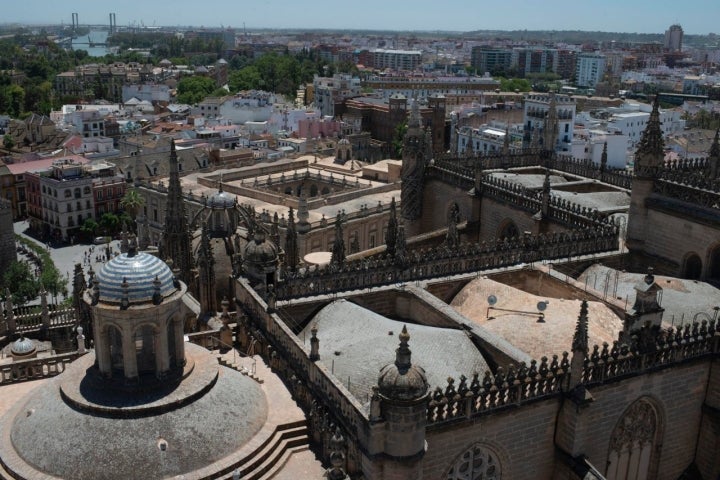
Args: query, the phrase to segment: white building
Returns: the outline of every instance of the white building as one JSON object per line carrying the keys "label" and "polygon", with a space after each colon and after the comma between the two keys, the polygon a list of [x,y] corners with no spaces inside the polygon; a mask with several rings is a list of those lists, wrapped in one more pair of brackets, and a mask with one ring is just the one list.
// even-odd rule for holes
{"label": "white building", "polygon": [[[628,137],[628,149],[634,150],[641,138],[644,130],[647,124],[652,106],[648,104],[626,103],[621,107],[608,109],[612,114],[608,121],[607,128],[610,133],[620,132]],[[679,110],[660,110],[661,129],[664,136],[684,130],[685,122],[681,117],[682,112]]]}
{"label": "white building", "polygon": [[[576,111],[576,105],[574,100],[570,96],[564,95],[554,95],[558,121],[558,134],[555,147],[555,151],[570,151],[574,127]],[[534,130],[539,129],[541,133],[545,126],[545,122],[551,102],[551,98],[552,94],[531,94],[526,97],[524,108],[523,123],[525,131],[531,135]],[[542,132],[538,137],[542,140]]]}
{"label": "white building", "polygon": [[514,147],[522,143],[522,135],[516,128],[512,129],[508,133],[503,129],[488,125],[484,125],[478,128],[473,128],[469,126],[465,126],[460,128],[457,133],[457,151],[459,155],[463,155],[471,142],[474,154],[489,154],[502,151],[504,144],[506,135],[510,134],[510,146]]}
{"label": "white building", "polygon": [[597,53],[582,53],[577,55],[576,60],[576,84],[581,87],[595,87],[603,78],[606,68],[606,59],[604,55]]}
{"label": "white building", "polygon": [[373,67],[377,69],[406,70],[414,70],[418,68],[422,61],[422,52],[418,50],[398,50],[376,49],[372,51],[373,63]]}
{"label": "white building", "polygon": [[133,98],[143,101],[144,100],[153,103],[169,103],[170,99],[170,88],[164,84],[127,84],[122,86],[122,98],[124,103]]}
{"label": "white building", "polygon": [[313,81],[313,104],[320,112],[322,116],[328,116],[332,117],[335,115],[334,108],[335,104],[340,102],[344,99],[360,95],[361,91],[361,86],[360,79],[347,74],[336,74],[331,77],[322,77],[315,75]]}
{"label": "white building", "polygon": [[618,168],[623,169],[627,166],[628,154],[627,147],[628,139],[626,135],[620,134],[612,134],[604,130],[595,129],[577,128],[573,137],[572,145],[570,153],[573,158],[590,160],[599,165],[601,162],[602,153],[606,143],[608,156],[607,165],[612,168]]}

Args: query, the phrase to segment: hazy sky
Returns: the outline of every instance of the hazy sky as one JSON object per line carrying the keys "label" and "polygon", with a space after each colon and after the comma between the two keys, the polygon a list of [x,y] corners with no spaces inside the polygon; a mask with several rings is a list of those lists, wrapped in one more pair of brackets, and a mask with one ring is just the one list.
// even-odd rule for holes
{"label": "hazy sky", "polygon": [[464,31],[484,29],[515,30],[594,30],[620,32],[662,33],[673,23],[680,23],[687,34],[704,34],[720,31],[720,0],[685,0],[681,2],[664,0],[606,0],[602,1],[516,0],[485,1],[480,0],[366,0],[341,2],[336,0],[218,0],[205,1],[191,0],[124,0],[111,2],[92,0],[5,0],[0,7],[0,23],[18,22],[27,23],[71,23],[71,12],[78,12],[80,24],[107,23],[110,11],[115,13],[118,26],[142,22],[146,25],[188,25],[213,27],[223,25],[242,29],[243,21],[248,28],[330,28],[400,30],[447,30]]}

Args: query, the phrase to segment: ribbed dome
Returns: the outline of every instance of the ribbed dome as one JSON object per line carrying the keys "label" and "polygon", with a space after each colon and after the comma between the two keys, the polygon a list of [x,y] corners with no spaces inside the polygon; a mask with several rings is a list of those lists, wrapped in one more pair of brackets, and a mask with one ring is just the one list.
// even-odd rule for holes
{"label": "ribbed dome", "polygon": [[103,266],[96,276],[99,286],[100,294],[99,298],[101,302],[120,303],[123,297],[123,281],[128,283],[128,299],[131,304],[151,301],[155,292],[154,282],[157,277],[160,283],[160,295],[165,298],[176,290],[173,280],[173,274],[169,267],[161,260],[154,256],[144,253],[138,253],[133,255],[123,254],[117,256]]}
{"label": "ribbed dome", "polygon": [[256,232],[254,239],[246,245],[244,252],[244,262],[260,266],[264,266],[276,263],[278,260],[278,250],[272,241],[266,240],[264,232]]}
{"label": "ribbed dome", "polygon": [[11,344],[11,353],[17,355],[26,355],[32,353],[36,348],[34,342],[30,339],[25,337],[21,337]]}
{"label": "ribbed dome", "polygon": [[224,191],[220,191],[211,196],[208,200],[208,206],[212,208],[232,208],[235,204],[235,196]]}
{"label": "ribbed dome", "polygon": [[380,371],[378,382],[379,393],[383,396],[389,399],[400,400],[417,400],[424,396],[428,390],[428,384],[426,375],[424,369],[411,363],[411,352],[408,347],[409,335],[405,326],[400,335],[400,345],[396,351],[396,358],[395,362],[384,366]]}

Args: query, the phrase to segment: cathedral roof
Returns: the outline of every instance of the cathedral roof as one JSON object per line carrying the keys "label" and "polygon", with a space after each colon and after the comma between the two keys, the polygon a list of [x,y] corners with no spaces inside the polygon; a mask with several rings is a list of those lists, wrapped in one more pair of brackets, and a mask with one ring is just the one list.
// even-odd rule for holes
{"label": "cathedral roof", "polygon": [[135,254],[125,253],[117,256],[104,265],[95,277],[99,283],[100,295],[99,299],[101,302],[120,303],[124,295],[123,283],[127,283],[128,299],[131,304],[152,301],[155,290],[155,278],[159,280],[160,295],[165,298],[176,291],[172,272],[165,262],[152,255],[143,252]]}
{"label": "cathedral roof", "polygon": [[[483,328],[505,339],[519,349],[525,352],[532,358],[539,360],[544,356],[558,355],[571,351],[578,317],[581,307],[581,301],[573,298],[571,291],[557,294],[568,298],[560,298],[545,296],[537,296],[488,278],[477,278],[468,283],[452,300],[451,306],[466,317]],[[601,302],[588,302],[587,327],[589,345],[600,345],[604,342],[612,343],[618,336],[623,327],[623,321],[611,310]],[[489,305],[487,300],[490,295],[494,295],[496,299],[495,308],[527,312],[527,314],[499,310],[488,310]],[[544,314],[544,322],[538,322],[539,312],[536,305],[540,302],[548,301]],[[603,279],[597,278],[597,285],[601,284]],[[591,279],[590,286],[596,283]]]}
{"label": "cathedral roof", "polygon": [[[383,368],[395,359],[399,333],[404,326],[403,322],[392,320],[345,300],[337,300],[326,306],[318,312],[301,334],[301,338],[310,338],[312,325],[317,324],[318,331],[317,336],[320,342],[320,361],[333,366],[334,375],[349,387],[350,392],[359,400],[364,402],[372,387],[378,385],[378,376]],[[463,331],[413,324],[407,326],[412,336],[412,365],[424,368],[429,387],[445,386],[449,375],[456,378],[463,374],[469,377],[474,371],[483,372],[489,368],[482,355]],[[415,385],[417,374],[402,378],[392,375],[385,377],[386,385],[396,384],[395,380],[409,381],[408,386]]]}
{"label": "cathedral roof", "polygon": [[223,191],[219,191],[210,197],[207,202],[207,205],[212,208],[216,208],[223,209],[235,207],[236,199],[234,195]]}

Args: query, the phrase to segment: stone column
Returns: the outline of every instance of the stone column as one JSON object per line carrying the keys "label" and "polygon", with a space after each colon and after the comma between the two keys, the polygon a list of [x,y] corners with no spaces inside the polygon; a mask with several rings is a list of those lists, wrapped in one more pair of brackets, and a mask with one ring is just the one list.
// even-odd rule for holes
{"label": "stone column", "polygon": [[123,355],[124,375],[126,380],[131,379],[137,379],[138,375],[137,362],[133,332],[128,327],[124,327],[122,333],[122,345]]}
{"label": "stone column", "polygon": [[159,377],[167,373],[169,366],[169,355],[167,338],[167,334],[166,330],[159,330],[154,333],[154,337],[156,361],[156,376]]}
{"label": "stone column", "polygon": [[109,338],[108,329],[95,328],[95,341],[96,359],[98,363],[98,367],[101,373],[109,377],[112,375],[112,364],[110,352]]}
{"label": "stone column", "polygon": [[184,338],[183,323],[180,319],[172,321],[173,325],[175,338],[175,356],[177,365],[185,365],[186,361],[184,351]]}

